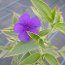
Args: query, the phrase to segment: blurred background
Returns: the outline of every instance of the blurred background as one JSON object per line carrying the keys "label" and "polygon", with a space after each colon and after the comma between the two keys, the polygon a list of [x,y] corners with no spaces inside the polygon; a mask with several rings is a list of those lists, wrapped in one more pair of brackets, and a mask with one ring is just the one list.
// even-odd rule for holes
{"label": "blurred background", "polygon": [[[34,15],[31,9],[30,8],[30,7],[32,4],[30,0],[0,0],[0,30],[2,29],[5,28],[9,27],[12,21],[13,12],[17,13],[21,15],[23,12],[27,11],[31,14],[29,15]],[[50,39],[51,39],[52,44],[56,45],[58,48],[62,48],[65,44],[65,35],[59,32],[58,32],[53,35],[52,36]],[[62,14],[65,20],[65,0],[45,0],[46,3],[49,4],[50,7],[52,8],[56,6],[61,9],[62,13]],[[0,45],[6,45],[8,42],[8,40],[7,40],[5,35],[2,33],[1,34],[1,30],[0,32]],[[0,61],[0,65],[10,65],[11,62],[11,58],[4,58],[6,59],[1,58]],[[60,58],[61,65],[65,65],[64,59],[62,58]]]}

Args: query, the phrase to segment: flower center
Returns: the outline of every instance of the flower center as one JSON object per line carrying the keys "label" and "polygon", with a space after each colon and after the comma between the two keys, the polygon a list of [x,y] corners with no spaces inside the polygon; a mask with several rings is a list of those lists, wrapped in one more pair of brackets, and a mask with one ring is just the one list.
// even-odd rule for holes
{"label": "flower center", "polygon": [[30,29],[30,25],[26,25],[24,26],[26,31],[29,31]]}

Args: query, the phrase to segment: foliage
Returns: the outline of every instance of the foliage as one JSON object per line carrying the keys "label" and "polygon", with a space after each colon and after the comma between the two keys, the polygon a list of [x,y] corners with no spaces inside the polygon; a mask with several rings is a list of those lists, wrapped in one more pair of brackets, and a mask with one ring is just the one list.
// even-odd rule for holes
{"label": "foliage", "polygon": [[19,41],[16,34],[15,34],[13,30],[13,25],[18,21],[18,17],[21,15],[15,13],[13,14],[13,18],[12,25],[8,28],[4,28],[6,29],[1,30],[3,34],[4,33],[6,35],[9,42],[8,43],[6,46],[0,46],[0,58],[4,57],[3,58],[12,56],[12,60],[11,65],[47,65],[48,62],[50,65],[60,65],[59,60],[58,62],[58,58],[62,56],[65,57],[65,47],[61,48],[63,49],[58,50],[57,47],[51,44],[50,39],[47,39],[49,35],[50,35],[56,32],[57,31],[59,31],[65,34],[65,23],[63,19],[62,15],[59,9],[56,7],[52,9],[43,1],[41,0],[31,0],[32,4],[32,7],[31,7],[34,13],[39,17],[42,22],[42,24],[46,23],[46,21],[49,25],[49,27],[45,29],[46,28],[41,27],[41,30],[39,34],[37,35],[33,33],[29,32],[28,33],[28,34],[31,38],[32,40],[30,42],[26,43]]}

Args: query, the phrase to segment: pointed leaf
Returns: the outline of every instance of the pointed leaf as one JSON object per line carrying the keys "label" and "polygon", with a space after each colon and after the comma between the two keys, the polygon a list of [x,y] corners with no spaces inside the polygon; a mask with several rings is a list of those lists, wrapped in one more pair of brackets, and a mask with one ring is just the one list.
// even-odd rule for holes
{"label": "pointed leaf", "polygon": [[59,65],[59,63],[55,57],[49,54],[45,54],[45,56],[44,54],[45,58],[50,65]]}
{"label": "pointed leaf", "polygon": [[19,60],[22,61],[28,57],[29,55],[30,57],[30,53],[28,52]]}
{"label": "pointed leaf", "polygon": [[53,24],[60,22],[63,22],[63,19],[62,14],[58,8],[56,6],[52,11],[52,12]]}
{"label": "pointed leaf", "polygon": [[54,26],[55,29],[59,31],[60,31],[65,34],[65,23],[56,23]]}
{"label": "pointed leaf", "polygon": [[49,29],[45,29],[45,30],[40,31],[39,36],[44,36],[48,34],[50,30]]}
{"label": "pointed leaf", "polygon": [[39,59],[41,55],[39,53],[35,53],[33,54],[32,54],[28,57],[19,63],[19,65],[29,64],[33,64],[34,63]]}
{"label": "pointed leaf", "polygon": [[45,47],[44,44],[44,40],[42,40],[40,36],[33,33],[29,32],[29,36],[34,40],[38,43],[37,44],[43,48]]}

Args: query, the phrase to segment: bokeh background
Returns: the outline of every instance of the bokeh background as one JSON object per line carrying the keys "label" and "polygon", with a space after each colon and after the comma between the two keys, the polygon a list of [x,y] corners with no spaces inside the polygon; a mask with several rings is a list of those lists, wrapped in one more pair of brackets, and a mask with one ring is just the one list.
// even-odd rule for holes
{"label": "bokeh background", "polygon": [[[13,12],[17,13],[21,15],[23,12],[27,11],[31,14],[29,15],[34,15],[31,9],[30,8],[30,7],[32,4],[30,0],[0,0],[0,30],[2,29],[5,28],[9,27],[12,21]],[[62,48],[65,44],[65,35],[59,32],[55,33],[54,32],[54,36],[53,34],[51,38],[50,37],[52,44],[53,44],[57,46],[59,47],[57,48]],[[65,0],[45,0],[46,3],[49,4],[50,7],[52,8],[56,6],[59,8],[60,8],[60,9],[62,12],[62,14],[65,20]],[[6,45],[8,42],[8,40],[7,40],[5,35],[2,33],[1,34],[1,30],[0,32],[0,45]],[[0,65],[10,65],[11,62],[11,58],[4,58],[6,59],[1,58],[0,61]],[[62,58],[60,58],[61,65],[65,65],[64,59]]]}

